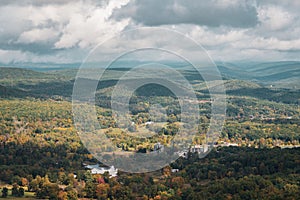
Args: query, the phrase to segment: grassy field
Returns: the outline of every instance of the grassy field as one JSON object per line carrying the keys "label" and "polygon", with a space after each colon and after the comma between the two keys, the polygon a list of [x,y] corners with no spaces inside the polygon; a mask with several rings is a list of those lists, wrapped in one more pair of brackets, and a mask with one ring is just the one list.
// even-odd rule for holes
{"label": "grassy field", "polygon": [[34,192],[27,192],[27,189],[29,188],[25,187],[24,186],[25,191],[25,195],[22,197],[14,197],[11,195],[12,191],[11,188],[12,190],[12,186],[10,185],[1,185],[0,188],[0,198],[2,195],[2,189],[3,187],[7,187],[8,189],[8,195],[6,199],[10,199],[23,200],[23,199],[30,200],[36,199],[35,196]]}

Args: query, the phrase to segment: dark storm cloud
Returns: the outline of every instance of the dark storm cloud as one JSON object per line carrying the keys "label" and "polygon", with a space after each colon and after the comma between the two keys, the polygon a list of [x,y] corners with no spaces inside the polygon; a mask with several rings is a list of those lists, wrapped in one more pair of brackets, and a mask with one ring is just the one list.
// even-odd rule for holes
{"label": "dark storm cloud", "polygon": [[151,26],[170,24],[192,24],[209,26],[214,27],[220,26],[243,27],[253,27],[258,23],[257,12],[255,7],[245,1],[230,1],[222,0],[206,1],[184,0],[186,1],[176,0],[139,0],[135,1],[132,1],[128,4],[120,9],[115,10],[113,17],[118,19],[125,18],[131,18],[138,23]]}

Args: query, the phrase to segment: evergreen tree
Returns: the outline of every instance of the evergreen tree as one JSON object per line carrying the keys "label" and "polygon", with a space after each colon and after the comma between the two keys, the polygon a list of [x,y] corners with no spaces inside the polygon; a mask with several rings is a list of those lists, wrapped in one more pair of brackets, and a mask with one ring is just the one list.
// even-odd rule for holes
{"label": "evergreen tree", "polygon": [[20,187],[16,184],[13,184],[12,192],[12,196],[17,197],[19,196],[19,191],[18,187]]}
{"label": "evergreen tree", "polygon": [[8,196],[8,190],[5,186],[2,190],[2,197],[5,198]]}

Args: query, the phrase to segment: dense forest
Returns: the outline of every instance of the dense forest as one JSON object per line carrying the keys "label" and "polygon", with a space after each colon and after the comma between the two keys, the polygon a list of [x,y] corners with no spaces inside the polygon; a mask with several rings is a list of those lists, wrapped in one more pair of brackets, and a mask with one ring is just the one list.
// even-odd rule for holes
{"label": "dense forest", "polygon": [[[182,158],[158,171],[140,174],[132,174],[119,171],[117,177],[110,177],[108,173],[94,174],[84,166],[88,164],[102,164],[92,156],[82,143],[73,122],[71,97],[75,74],[72,70],[43,72],[12,68],[0,68],[0,196],[4,198],[25,199],[84,199],[197,199],[297,199],[300,195],[300,111],[299,107],[300,91],[295,89],[269,88],[253,82],[224,78],[227,91],[227,111],[226,122],[212,152],[201,160],[197,154],[189,153],[186,158]],[[112,69],[98,85],[96,96],[97,116],[99,123],[109,137],[113,139],[116,146],[124,151],[144,153],[153,151],[157,141],[166,146],[178,132],[181,115],[178,101],[168,89],[154,84],[146,85],[138,89],[130,101],[130,108],[132,124],[127,131],[132,133],[143,130],[156,132],[158,136],[143,139],[124,136],[124,132],[112,116],[110,100],[110,96],[117,78],[129,69]],[[184,75],[191,81],[199,99],[200,120],[198,130],[191,145],[203,144],[209,126],[211,103],[207,90],[200,78],[188,70]],[[149,113],[151,106],[160,104],[167,114],[159,117],[159,113],[155,113],[164,123],[147,124],[147,122],[156,121]]]}

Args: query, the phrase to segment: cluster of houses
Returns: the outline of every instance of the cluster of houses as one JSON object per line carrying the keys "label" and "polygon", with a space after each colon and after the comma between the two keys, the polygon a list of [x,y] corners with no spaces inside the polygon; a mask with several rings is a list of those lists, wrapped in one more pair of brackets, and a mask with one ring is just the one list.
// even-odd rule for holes
{"label": "cluster of houses", "polygon": [[[118,173],[118,168],[117,170],[114,166],[108,167],[101,167],[97,164],[98,165],[90,165],[84,164],[86,169],[89,169],[91,172],[91,174],[103,174],[106,172],[108,173],[110,177],[116,177]],[[192,146],[188,149],[176,152],[179,156],[180,157],[187,158],[189,152],[194,153],[204,154],[204,153],[208,152],[209,148],[209,144],[205,144],[203,145],[194,145]],[[158,142],[159,143],[154,144],[154,151],[158,152],[163,152],[164,150],[164,145]],[[238,146],[238,144],[234,143],[225,143],[227,142],[220,144],[216,145],[219,146]],[[172,172],[175,173],[179,171],[179,169],[172,169]]]}
{"label": "cluster of houses", "polygon": [[[270,117],[264,117],[264,115],[257,116],[251,115],[249,117],[250,120],[255,120],[253,119],[260,118],[262,120],[275,120],[280,118]],[[279,119],[285,119],[289,120],[293,119],[292,116],[286,116],[282,118]]]}
{"label": "cluster of houses", "polygon": [[179,151],[176,153],[180,156],[179,157],[187,158],[188,156],[189,151],[191,153],[205,154],[204,153],[208,152],[209,148],[209,145],[205,144],[206,145],[194,145],[190,147],[191,148],[185,150]]}
{"label": "cluster of houses", "polygon": [[[186,149],[181,151],[175,152],[180,156],[178,157],[182,157],[187,158],[189,152],[193,153],[197,153],[202,154],[208,152],[209,148],[209,145],[207,144],[203,144],[205,145],[194,145],[192,146],[188,149]],[[162,152],[164,151],[164,145],[162,145],[159,141],[158,143],[154,144],[154,151],[159,152],[157,153]]]}
{"label": "cluster of houses", "polygon": [[108,172],[109,176],[112,177],[116,177],[118,173],[118,168],[117,170],[114,166],[108,167],[101,167],[97,164],[95,165],[85,165],[85,168],[90,170],[91,172],[91,174],[105,174],[103,173]]}
{"label": "cluster of houses", "polygon": [[[234,146],[238,146],[238,144],[237,143],[233,143],[223,142],[219,144],[212,144],[194,145],[192,146],[188,149],[186,149],[181,151],[175,152],[180,156],[178,157],[182,157],[187,158],[187,156],[189,152],[192,153],[204,154],[208,152],[209,150],[209,146],[213,146],[216,147],[220,146],[225,147]],[[161,152],[165,151],[164,150],[164,145],[163,145],[160,143],[156,143],[154,146],[154,151]]]}

